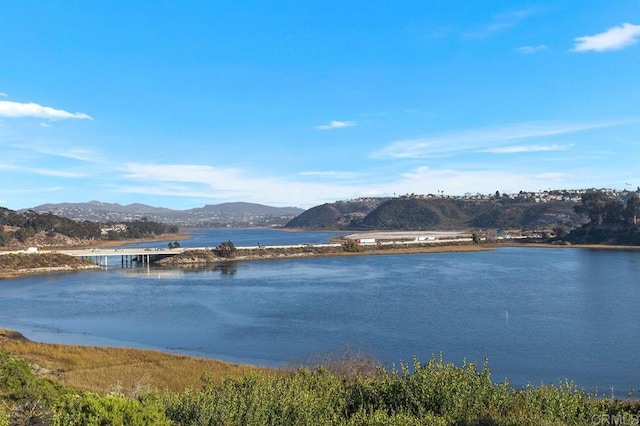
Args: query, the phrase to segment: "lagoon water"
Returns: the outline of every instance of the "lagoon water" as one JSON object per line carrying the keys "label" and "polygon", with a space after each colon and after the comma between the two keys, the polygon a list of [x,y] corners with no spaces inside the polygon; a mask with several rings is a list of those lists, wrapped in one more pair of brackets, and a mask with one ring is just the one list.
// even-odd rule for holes
{"label": "lagoon water", "polygon": [[[328,243],[332,237],[347,234],[343,232],[326,232],[322,231],[310,232],[301,232],[266,229],[196,229],[191,231],[191,237],[186,241],[179,242],[182,247],[214,247],[225,241],[232,241],[236,246],[279,245],[291,245],[305,243],[313,244]],[[160,241],[156,242],[137,243],[126,246],[129,247],[166,247],[168,241]]]}
{"label": "lagoon water", "polygon": [[[414,355],[424,362],[441,351],[445,359],[452,362],[488,360],[495,381],[507,380],[515,386],[573,380],[578,386],[610,395],[612,386],[617,397],[626,397],[631,388],[640,389],[640,329],[637,318],[640,301],[640,251],[525,248],[503,248],[488,252],[389,255],[240,262],[218,268],[182,270],[143,267],[68,274],[23,277],[0,282],[0,327],[18,330],[34,340],[68,343],[152,348],[240,362],[277,366],[317,354],[342,350],[349,344],[363,347],[387,365],[410,360]],[[260,234],[262,245],[272,243]]]}

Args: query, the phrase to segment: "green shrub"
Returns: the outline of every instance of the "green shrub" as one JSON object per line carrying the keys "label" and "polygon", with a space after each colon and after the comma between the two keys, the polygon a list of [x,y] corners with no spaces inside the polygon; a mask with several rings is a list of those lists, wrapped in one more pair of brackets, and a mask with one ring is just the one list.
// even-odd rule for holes
{"label": "green shrub", "polygon": [[228,242],[223,242],[213,250],[216,255],[220,257],[227,258],[232,258],[235,256],[237,249],[234,244],[231,240],[227,241]]}
{"label": "green shrub", "polygon": [[110,395],[102,397],[91,393],[83,395],[69,395],[54,408],[54,424],[62,426],[73,425],[94,426],[110,425],[114,426],[137,425],[171,425],[164,413],[164,409],[157,400],[152,398],[140,399],[127,398],[121,395]]}
{"label": "green shrub", "polygon": [[357,241],[349,239],[342,243],[342,250],[345,252],[362,252],[364,251],[364,247],[360,245]]}
{"label": "green shrub", "polygon": [[[608,413],[609,401],[597,399],[575,388],[571,383],[515,389],[506,383],[493,384],[486,361],[481,368],[477,364],[463,362],[460,367],[435,357],[423,365],[416,358],[412,365],[401,364],[399,371],[379,369],[378,375],[365,377],[361,375],[338,376],[321,367],[314,370],[302,368],[290,374],[272,375],[254,373],[239,379],[228,379],[217,387],[209,381],[199,390],[191,389],[181,394],[165,393],[161,398],[166,408],[167,417],[179,425],[221,424],[264,425],[289,424],[298,425],[331,424],[358,425],[531,425],[584,425],[594,418]],[[624,406],[618,410],[624,413],[631,412],[631,407]]]}
{"label": "green shrub", "polygon": [[36,377],[32,372],[30,367],[26,362],[19,360],[6,352],[0,351],[0,393],[5,399],[15,402],[41,401],[47,405],[56,400],[60,394],[64,393],[65,389],[49,380]]}

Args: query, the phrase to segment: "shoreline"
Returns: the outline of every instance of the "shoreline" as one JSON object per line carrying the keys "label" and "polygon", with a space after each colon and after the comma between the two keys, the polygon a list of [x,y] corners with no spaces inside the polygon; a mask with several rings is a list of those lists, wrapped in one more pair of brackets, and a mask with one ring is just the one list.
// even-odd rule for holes
{"label": "shoreline", "polygon": [[[156,262],[157,266],[181,268],[201,267],[234,262],[288,259],[374,255],[394,255],[491,251],[503,247],[570,249],[607,250],[640,250],[640,246],[590,244],[554,244],[545,242],[523,241],[511,241],[485,242],[478,244],[467,242],[446,240],[437,242],[422,242],[409,245],[393,246],[361,245],[357,251],[346,251],[341,247],[322,248],[311,246],[307,247],[285,248],[270,247],[262,248],[239,247],[234,257],[230,258],[217,257],[208,251],[185,249],[184,253]],[[82,272],[101,269],[103,268],[94,264],[82,266],[71,264],[45,264],[32,267],[18,267],[11,269],[6,268],[0,271],[0,280],[23,277],[30,275],[43,275],[54,273]],[[166,241],[184,241],[192,237],[194,233],[184,232],[162,235],[157,238],[142,238],[133,240],[99,241],[73,246],[73,248],[103,248],[120,247],[143,242]],[[375,231],[375,235],[384,242],[384,237],[397,236],[395,231],[386,234],[382,231]],[[437,232],[424,231],[423,234],[436,234]],[[27,256],[32,253],[20,253]],[[47,256],[44,251],[40,255]]]}

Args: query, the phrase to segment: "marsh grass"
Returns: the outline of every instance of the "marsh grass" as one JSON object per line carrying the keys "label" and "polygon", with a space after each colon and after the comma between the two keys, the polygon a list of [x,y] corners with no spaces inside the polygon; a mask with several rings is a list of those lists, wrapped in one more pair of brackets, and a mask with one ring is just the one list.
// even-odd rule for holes
{"label": "marsh grass", "polygon": [[125,395],[136,396],[147,391],[164,388],[179,392],[190,386],[194,387],[201,386],[203,373],[209,374],[214,383],[220,383],[229,376],[240,376],[252,372],[264,372],[268,369],[251,366],[163,353],[158,351],[114,348],[37,343],[28,340],[18,333],[6,330],[0,330],[0,349],[10,353],[30,364],[33,371],[42,377],[50,378],[63,385],[103,394],[116,390]]}

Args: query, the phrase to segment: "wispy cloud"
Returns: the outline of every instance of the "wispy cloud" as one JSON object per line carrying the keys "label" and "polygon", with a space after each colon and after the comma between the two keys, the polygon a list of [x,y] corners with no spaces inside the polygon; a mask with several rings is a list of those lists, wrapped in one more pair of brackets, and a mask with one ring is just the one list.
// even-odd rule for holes
{"label": "wispy cloud", "polygon": [[430,158],[450,156],[460,152],[496,149],[510,142],[521,140],[560,135],[625,124],[619,120],[618,122],[570,123],[517,123],[505,126],[484,128],[455,132],[437,136],[415,139],[396,141],[381,149],[370,154],[370,158]]}
{"label": "wispy cloud", "polygon": [[[248,170],[200,165],[178,164],[146,164],[136,163],[125,165],[122,169],[122,179],[113,190],[121,193],[176,197],[206,200],[214,200],[218,202],[239,200],[264,204],[286,206],[312,207],[321,203],[367,196],[385,196],[393,192],[388,192],[384,183],[394,179],[391,175],[380,179],[377,175],[364,182],[358,179],[361,175],[354,174],[354,180],[344,179],[314,179],[294,176],[280,176],[257,174],[255,170]],[[349,172],[344,172],[345,178]]]}
{"label": "wispy cloud", "polygon": [[[241,200],[250,202],[269,203],[276,205],[309,205],[310,199],[327,201],[342,197],[346,194],[350,195],[359,188],[310,182],[301,182],[279,177],[256,175],[240,169],[199,165],[178,164],[170,165],[130,163],[123,167],[123,178],[139,182],[137,184],[125,185],[118,188],[118,192],[151,194],[231,201]],[[139,184],[150,181],[150,185]]]}
{"label": "wispy cloud", "polygon": [[328,124],[316,126],[316,129],[321,130],[330,130],[343,128],[356,126],[356,123],[352,121],[330,121]]}
{"label": "wispy cloud", "polygon": [[84,177],[83,174],[65,171],[46,169],[40,168],[19,166],[8,164],[0,164],[0,171],[5,171],[20,172],[39,175],[46,176],[54,177],[71,178],[77,178]]}
{"label": "wispy cloud", "polygon": [[94,149],[81,147],[66,149],[67,150],[59,149],[53,149],[49,147],[39,147],[35,149],[40,153],[59,157],[68,158],[80,161],[94,163],[101,162],[100,156]]}
{"label": "wispy cloud", "polygon": [[592,51],[601,52],[615,50],[619,50],[628,47],[637,43],[640,38],[640,25],[636,25],[625,23],[620,26],[611,28],[604,32],[590,36],[584,36],[575,38],[575,47],[570,51],[577,52],[587,52]]}
{"label": "wispy cloud", "polygon": [[59,191],[63,189],[63,187],[55,186],[57,187],[43,187],[23,189],[18,188],[6,189],[0,189],[0,194],[6,195],[15,194],[21,194],[44,193],[49,193]]}
{"label": "wispy cloud", "polygon": [[567,178],[567,174],[558,172],[550,172],[548,173],[544,173],[538,174],[533,176],[534,179],[541,180],[554,181],[559,182]]}
{"label": "wispy cloud", "polygon": [[0,117],[19,118],[27,117],[53,120],[60,119],[93,119],[89,115],[80,112],[72,113],[62,110],[44,106],[34,103],[24,103],[9,101],[0,101]]}
{"label": "wispy cloud", "polygon": [[310,176],[327,178],[344,179],[349,179],[354,178],[358,175],[352,172],[330,171],[309,171],[305,172],[301,172],[300,175],[303,176]]}
{"label": "wispy cloud", "polygon": [[529,8],[495,15],[490,23],[463,34],[465,38],[484,38],[510,29],[515,26],[523,20],[533,15],[537,12],[535,8]]}
{"label": "wispy cloud", "polygon": [[532,54],[542,52],[548,50],[548,46],[543,44],[535,46],[524,46],[516,48],[515,51],[516,51],[522,54]]}
{"label": "wispy cloud", "polygon": [[484,152],[498,154],[506,154],[523,153],[534,152],[557,151],[561,151],[566,150],[569,146],[565,146],[553,144],[554,145],[527,145],[513,146],[494,148],[487,149],[481,151]]}
{"label": "wispy cloud", "polygon": [[8,94],[4,92],[0,92],[0,97],[8,97]]}
{"label": "wispy cloud", "polygon": [[[387,190],[393,186],[397,188],[402,188],[402,192],[429,193],[435,193],[439,190],[443,190],[447,194],[482,193],[489,193],[493,190],[500,190],[501,192],[534,191],[544,188],[552,187],[559,182],[560,174],[555,172],[539,173],[531,173],[527,171],[510,170],[506,169],[502,170],[493,169],[489,170],[474,169],[468,170],[452,169],[435,169],[427,167],[419,167],[402,175],[402,179],[392,183],[386,186]],[[562,182],[571,185],[572,176],[564,173]]]}

